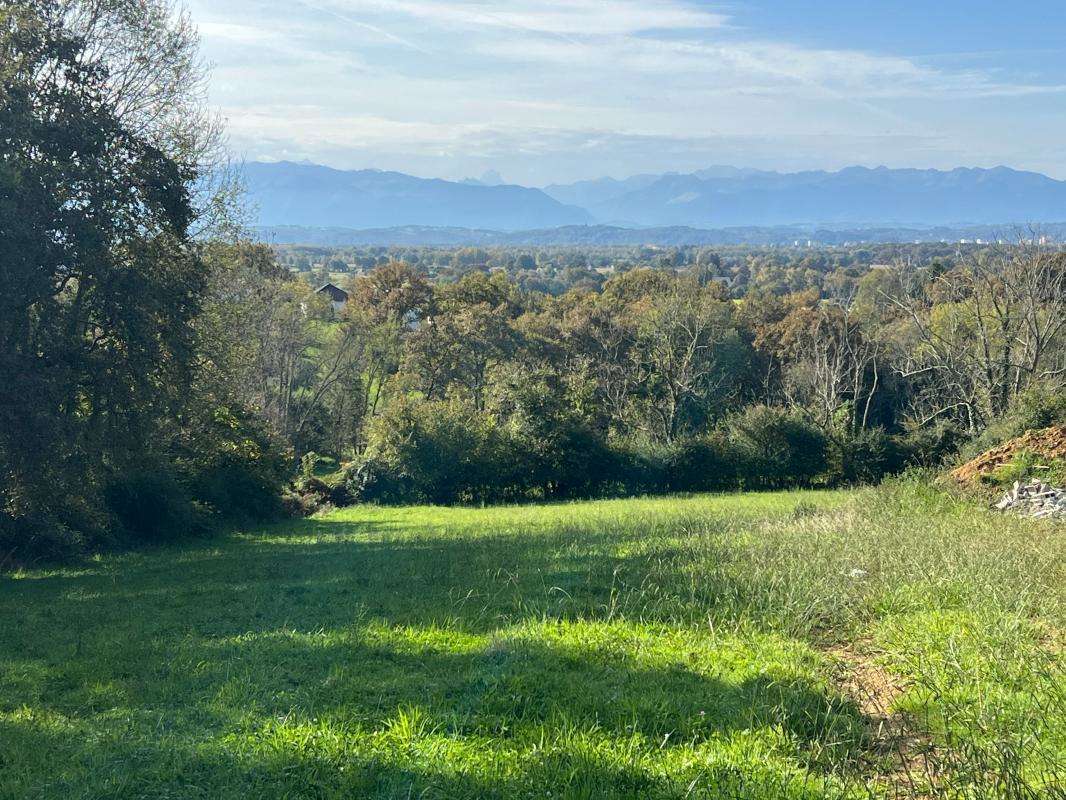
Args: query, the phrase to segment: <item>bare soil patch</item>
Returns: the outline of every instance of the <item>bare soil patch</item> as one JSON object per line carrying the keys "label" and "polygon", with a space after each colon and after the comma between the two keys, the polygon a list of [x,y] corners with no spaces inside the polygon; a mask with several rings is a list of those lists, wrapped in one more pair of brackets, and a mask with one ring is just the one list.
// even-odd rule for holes
{"label": "bare soil patch", "polygon": [[1027,432],[1022,436],[991,449],[953,471],[950,475],[960,484],[973,484],[1008,463],[1019,453],[1027,451],[1048,459],[1066,459],[1066,425],[1057,425],[1045,429]]}
{"label": "bare soil patch", "polygon": [[876,752],[885,758],[879,768],[880,776],[890,785],[893,798],[931,798],[935,780],[932,740],[926,734],[919,732],[911,718],[895,709],[895,703],[907,688],[905,683],[876,662],[869,642],[859,642],[830,648],[826,651],[841,666],[836,678],[839,687],[859,708],[867,722],[870,738]]}

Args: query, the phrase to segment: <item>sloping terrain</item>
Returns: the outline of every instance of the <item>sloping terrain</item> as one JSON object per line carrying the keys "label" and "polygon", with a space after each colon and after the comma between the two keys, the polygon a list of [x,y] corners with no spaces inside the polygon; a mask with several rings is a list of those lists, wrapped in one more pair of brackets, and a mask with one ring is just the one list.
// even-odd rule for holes
{"label": "sloping terrain", "polygon": [[643,499],[484,509],[359,507],[219,538],[96,560],[69,569],[25,571],[0,580],[0,798],[448,798],[615,798],[796,800],[898,798],[1050,798],[1066,776],[1066,718],[1061,632],[1066,624],[1061,537],[1028,520],[997,517],[915,482],[874,490]]}

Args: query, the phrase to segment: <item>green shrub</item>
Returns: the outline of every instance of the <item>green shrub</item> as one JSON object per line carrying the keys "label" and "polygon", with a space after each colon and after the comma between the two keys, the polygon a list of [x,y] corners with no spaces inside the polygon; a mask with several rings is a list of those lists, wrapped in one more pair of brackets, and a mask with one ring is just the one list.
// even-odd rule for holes
{"label": "green shrub", "polygon": [[668,488],[662,456],[632,443],[611,444],[584,423],[567,417],[553,419],[549,425],[499,427],[492,415],[449,402],[407,399],[388,407],[372,428],[367,455],[347,469],[334,499],[348,502],[415,503],[423,502],[444,504],[581,498],[661,491]]}
{"label": "green shrub", "polygon": [[1024,450],[1015,454],[1012,459],[989,474],[981,476],[982,482],[996,486],[1009,486],[1018,481],[1040,480],[1055,486],[1066,486],[1066,459],[1050,459],[1027,450]]}
{"label": "green shrub", "polygon": [[528,465],[489,416],[454,403],[403,399],[387,409],[375,422],[370,435],[369,460],[378,468],[376,481],[387,475],[386,485],[404,489],[406,502],[465,503],[502,499],[522,487],[522,476],[528,473]]}
{"label": "green shrub", "polygon": [[577,498],[624,494],[640,491],[636,487],[648,482],[653,470],[639,453],[610,445],[598,434],[579,422],[563,419],[545,436],[522,436],[513,443],[514,463],[522,470],[529,470],[528,480],[520,474],[513,479],[515,493],[545,498]]}
{"label": "green shrub", "polygon": [[796,414],[784,409],[765,406],[754,406],[729,418],[726,423],[727,435],[737,457],[741,483],[746,488],[781,488],[789,486],[810,486],[826,471],[828,464],[828,439],[822,431]]}
{"label": "green shrub", "polygon": [[719,433],[708,436],[685,441],[674,447],[668,455],[666,465],[667,482],[671,490],[687,492],[721,491],[734,489],[739,486],[741,466],[739,453],[726,436]]}
{"label": "green shrub", "polygon": [[670,480],[669,463],[673,449],[644,439],[629,438],[625,440],[613,441],[609,445],[612,454],[613,482],[607,486],[607,493],[614,496],[654,494],[674,490]]}
{"label": "green shrub", "polygon": [[347,466],[334,496],[334,504],[341,505],[364,503],[399,504],[413,501],[416,497],[416,491],[410,480],[405,476],[399,475],[385,459],[373,455]]}
{"label": "green shrub", "polygon": [[315,476],[319,460],[318,454],[313,451],[309,451],[302,456],[300,460],[300,475],[301,479],[307,481]]}
{"label": "green shrub", "polygon": [[955,425],[946,421],[938,421],[932,424],[918,428],[910,428],[895,438],[897,448],[901,462],[907,465],[936,468],[956,459],[960,448],[966,440],[965,433]]}
{"label": "green shrub", "polygon": [[239,407],[221,405],[202,410],[190,423],[191,430],[182,437],[183,447],[170,455],[178,466],[193,499],[219,521],[245,522],[266,520],[281,513],[280,495],[291,470],[290,459],[282,442],[255,414]]}
{"label": "green shrub", "polygon": [[192,497],[171,466],[158,460],[147,460],[128,466],[108,481],[103,492],[104,505],[113,522],[115,530],[123,540],[130,542],[156,543],[204,532],[208,526],[207,514],[195,505]]}
{"label": "green shrub", "polygon": [[904,465],[904,456],[896,440],[880,428],[860,430],[832,440],[829,449],[830,464],[827,479],[829,483],[864,484],[878,483],[887,475],[898,472]]}
{"label": "green shrub", "polygon": [[282,459],[269,459],[269,464],[231,454],[220,454],[212,465],[204,467],[193,476],[191,482],[193,498],[221,521],[263,521],[278,515],[281,511],[280,488],[284,472]]}
{"label": "green shrub", "polygon": [[[721,431],[668,446],[641,439],[610,441],[581,422],[564,416],[549,424],[498,426],[490,413],[474,411],[457,403],[404,398],[386,409],[370,430],[370,445],[364,457],[348,467],[329,498],[335,506],[360,502],[445,504],[618,496],[673,491],[691,492],[807,486],[826,480],[830,464],[828,439],[820,430],[797,415],[781,409],[756,406],[730,419]],[[837,478],[855,482],[875,480],[898,466],[899,455],[891,439],[879,430],[864,433],[834,453]]]}
{"label": "green shrub", "polygon": [[66,560],[82,554],[87,547],[87,537],[84,531],[74,528],[55,518],[44,516],[16,516],[0,512],[0,573],[14,567],[40,560],[46,562]]}

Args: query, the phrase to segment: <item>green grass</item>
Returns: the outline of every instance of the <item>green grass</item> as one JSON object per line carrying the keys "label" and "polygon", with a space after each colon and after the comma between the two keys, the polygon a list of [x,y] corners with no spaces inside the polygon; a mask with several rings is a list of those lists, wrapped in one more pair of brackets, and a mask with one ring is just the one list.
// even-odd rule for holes
{"label": "green grass", "polygon": [[[74,569],[23,572],[0,582],[0,798],[482,798],[625,798],[1018,797],[1061,796],[1066,746],[1062,653],[1064,563],[1063,526],[992,515],[911,482],[874,490],[645,499],[487,509],[361,508],[149,552],[103,557]],[[901,688],[891,711],[907,729],[907,770],[849,687],[841,646],[888,673]]]}
{"label": "green grass", "polygon": [[988,485],[1002,488],[1009,487],[1017,481],[1024,482],[1039,480],[1055,486],[1066,485],[1066,459],[1049,459],[1039,454],[1024,450],[1016,454],[1009,462],[1001,466],[990,474],[981,476],[982,482]]}

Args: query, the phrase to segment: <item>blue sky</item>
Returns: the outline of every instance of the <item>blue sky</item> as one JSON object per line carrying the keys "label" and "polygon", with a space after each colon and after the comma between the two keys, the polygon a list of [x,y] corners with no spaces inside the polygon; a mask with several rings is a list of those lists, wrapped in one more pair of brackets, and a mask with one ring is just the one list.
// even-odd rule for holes
{"label": "blue sky", "polygon": [[342,168],[394,169],[420,175],[459,178],[497,169],[508,181],[536,185],[609,175],[692,170],[719,164],[789,170],[844,167],[851,164],[948,168],[1005,164],[1066,179],[1066,0],[884,2],[825,0],[818,2],[647,0],[310,0],[189,0],[188,6],[201,30],[206,58],[214,65],[211,96],[228,121],[232,149],[247,160],[309,160]]}

